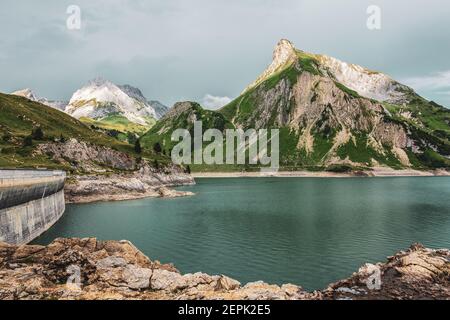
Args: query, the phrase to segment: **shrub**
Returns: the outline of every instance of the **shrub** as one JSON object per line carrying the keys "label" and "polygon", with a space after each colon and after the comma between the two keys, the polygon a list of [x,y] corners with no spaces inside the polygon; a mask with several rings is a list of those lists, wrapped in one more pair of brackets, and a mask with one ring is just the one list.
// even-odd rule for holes
{"label": "shrub", "polygon": [[156,153],[160,153],[162,152],[162,148],[160,143],[158,142],[156,142],[153,147],[154,152]]}
{"label": "shrub", "polygon": [[9,142],[12,138],[11,134],[9,133],[5,133],[2,138],[3,141],[5,142]]}
{"label": "shrub", "polygon": [[135,152],[140,154],[142,151],[142,149],[141,144],[139,139],[137,139],[135,143],[134,148]]}
{"label": "shrub", "polygon": [[43,130],[39,127],[33,130],[32,131],[31,138],[35,140],[43,140],[44,136]]}
{"label": "shrub", "polygon": [[128,143],[132,145],[136,143],[137,139],[135,134],[130,132],[128,132],[127,135],[127,139]]}
{"label": "shrub", "polygon": [[23,141],[23,146],[25,147],[34,145],[33,144],[33,140],[32,136],[28,136],[26,137],[25,137]]}
{"label": "shrub", "polygon": [[326,171],[330,172],[341,173],[345,173],[350,172],[354,169],[351,166],[347,165],[332,165],[328,167],[327,166]]}

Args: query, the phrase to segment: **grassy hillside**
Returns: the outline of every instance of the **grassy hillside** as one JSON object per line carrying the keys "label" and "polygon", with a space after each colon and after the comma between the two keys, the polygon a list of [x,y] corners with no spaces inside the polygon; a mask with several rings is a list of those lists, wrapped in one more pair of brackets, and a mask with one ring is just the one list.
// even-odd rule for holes
{"label": "grassy hillside", "polygon": [[103,131],[107,134],[121,141],[133,143],[136,136],[139,137],[145,133],[155,125],[156,121],[154,118],[148,118],[149,125],[142,125],[132,122],[125,117],[117,114],[118,115],[111,115],[107,117],[100,120],[96,120],[84,117],[80,118],[80,121],[95,130],[99,130]]}
{"label": "grassy hillside", "polygon": [[[135,153],[134,146],[117,140],[94,130],[72,117],[62,112],[25,98],[11,95],[0,94],[0,167],[34,167],[61,168],[62,165],[56,163],[47,157],[43,156],[32,157],[34,147],[38,144],[54,141],[65,140],[72,138],[98,145],[107,147],[137,156],[142,156]],[[40,128],[41,133],[37,130]]]}
{"label": "grassy hillside", "polygon": [[161,145],[161,153],[169,156],[173,147],[178,142],[171,142],[171,136],[173,131],[180,128],[190,130],[192,138],[194,135],[194,120],[202,121],[204,131],[210,128],[215,128],[223,131],[228,128],[234,128],[234,126],[219,113],[209,110],[203,109],[198,103],[192,102],[185,102],[174,106],[174,108],[143,136],[140,139],[142,146],[148,150],[153,150],[156,144]]}
{"label": "grassy hillside", "polygon": [[[327,163],[345,161],[358,168],[369,167],[376,163],[398,169],[405,167],[393,150],[390,141],[378,141],[378,146],[373,145],[372,130],[377,117],[381,117],[386,128],[398,126],[408,133],[408,138],[412,141],[412,145],[402,150],[407,154],[411,167],[419,169],[450,168],[450,110],[422,98],[411,91],[408,104],[398,105],[383,103],[384,108],[390,113],[374,112],[374,105],[382,105],[373,99],[366,99],[329,76],[320,65],[320,61],[313,55],[297,51],[296,59],[254,87],[252,87],[219,111],[227,119],[235,125],[245,128],[280,128],[280,165],[286,170],[297,170],[301,169],[322,170],[327,168]],[[314,79],[314,86],[300,88],[310,96],[308,101],[303,100],[300,106],[293,97],[299,77],[309,73],[309,79]],[[352,137],[346,143],[336,146],[337,135],[345,129]],[[328,81],[330,78],[334,83],[335,88],[324,85],[329,91],[320,90],[320,86]],[[346,112],[345,108],[346,104],[356,106],[353,112],[343,117]],[[300,143],[306,136],[312,143],[308,149]],[[334,101],[325,106],[316,104],[323,97],[322,101]],[[343,124],[348,122],[350,116],[353,123],[345,128]],[[343,98],[339,101],[335,97],[343,94]],[[302,118],[299,114],[306,114]]]}

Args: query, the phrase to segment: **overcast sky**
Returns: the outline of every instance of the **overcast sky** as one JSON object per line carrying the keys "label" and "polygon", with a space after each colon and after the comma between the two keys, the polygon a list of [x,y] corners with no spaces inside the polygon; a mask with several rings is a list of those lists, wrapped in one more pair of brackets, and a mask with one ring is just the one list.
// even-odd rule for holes
{"label": "overcast sky", "polygon": [[[129,84],[139,87],[148,99],[155,99],[169,105],[181,100],[194,100],[202,102],[212,108],[235,97],[262,72],[271,60],[273,47],[280,38],[288,38],[300,49],[317,53],[323,53],[387,73],[396,79],[411,85],[424,96],[450,107],[450,0],[385,0],[193,0],[41,0],[3,0],[0,15],[0,92],[11,92],[25,87],[33,89],[39,96],[54,99],[69,99],[73,92],[93,77],[101,76],[119,84]],[[81,30],[68,30],[66,26],[67,7],[74,4],[81,8]],[[381,30],[369,30],[366,25],[368,6],[373,4],[381,7]]]}

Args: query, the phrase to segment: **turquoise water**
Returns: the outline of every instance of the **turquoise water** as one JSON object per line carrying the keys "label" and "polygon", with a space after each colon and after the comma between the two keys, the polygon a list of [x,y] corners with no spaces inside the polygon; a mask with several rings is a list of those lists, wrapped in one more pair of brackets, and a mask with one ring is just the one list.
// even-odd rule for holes
{"label": "turquoise water", "polygon": [[292,283],[300,285],[309,290],[321,289],[331,282],[347,277],[366,262],[384,261],[385,257],[408,247],[414,242],[421,242],[432,248],[450,247],[450,177],[409,177],[405,178],[265,178],[197,179],[197,185],[177,189],[194,191],[197,196],[174,199],[149,199],[120,202],[100,203],[68,206],[65,214],[57,224],[35,242],[45,245],[57,237],[96,237],[103,240],[130,240],[148,256],[165,263],[172,262],[183,273],[202,271],[211,274],[225,274],[243,282],[262,280],[272,283]]}

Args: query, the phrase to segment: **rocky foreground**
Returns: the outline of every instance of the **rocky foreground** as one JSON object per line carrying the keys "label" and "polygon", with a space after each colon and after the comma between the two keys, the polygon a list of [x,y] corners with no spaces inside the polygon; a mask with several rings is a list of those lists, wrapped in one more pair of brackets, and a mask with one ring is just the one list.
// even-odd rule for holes
{"label": "rocky foreground", "polygon": [[[92,237],[85,239],[58,239],[46,247],[33,245],[17,246],[0,243],[0,299],[190,299],[312,299],[316,300],[327,299],[450,299],[450,250],[429,250],[420,245],[414,245],[408,250],[389,257],[387,262],[374,265],[365,265],[349,278],[331,285],[323,291],[307,292],[298,286],[290,284],[280,286],[257,282],[242,285],[237,281],[222,275],[212,276],[203,273],[187,274],[183,275],[172,265],[150,260],[128,241],[98,241]],[[377,271],[381,281],[376,281]]]}

